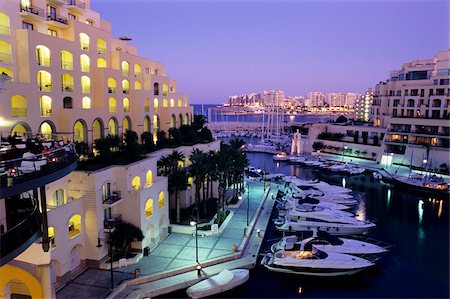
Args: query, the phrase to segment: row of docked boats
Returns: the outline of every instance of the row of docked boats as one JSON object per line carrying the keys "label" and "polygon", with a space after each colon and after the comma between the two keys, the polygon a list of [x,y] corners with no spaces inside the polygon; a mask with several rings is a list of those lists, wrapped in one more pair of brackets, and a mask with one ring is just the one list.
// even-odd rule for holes
{"label": "row of docked boats", "polygon": [[[338,276],[355,274],[374,265],[380,254],[387,252],[387,246],[381,246],[380,242],[354,236],[364,234],[377,225],[369,221],[357,219],[353,213],[346,211],[358,202],[352,198],[350,189],[337,186],[316,180],[300,180],[295,177],[284,177],[285,184],[283,189],[277,195],[278,218],[274,220],[277,230],[295,235],[286,236],[271,246],[271,251],[265,254],[261,262],[263,266],[272,271],[315,276]],[[297,234],[304,232],[313,232],[313,236],[302,240]]]}
{"label": "row of docked boats", "polygon": [[290,156],[283,152],[284,153],[278,153],[272,156],[274,161],[284,161],[288,162],[292,164],[300,164],[305,165],[311,167],[315,167],[330,171],[331,172],[336,172],[346,174],[350,174],[352,175],[364,173],[366,169],[357,165],[358,164],[344,162],[334,161],[322,161],[317,158],[308,157],[304,156]]}

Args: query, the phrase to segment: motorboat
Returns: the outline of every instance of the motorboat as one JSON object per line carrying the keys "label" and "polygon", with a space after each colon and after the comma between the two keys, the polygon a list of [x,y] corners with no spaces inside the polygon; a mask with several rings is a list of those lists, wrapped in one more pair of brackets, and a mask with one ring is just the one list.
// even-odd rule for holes
{"label": "motorboat", "polygon": [[321,231],[309,238],[302,240],[297,236],[293,235],[284,237],[279,241],[275,243],[271,246],[271,251],[275,252],[279,250],[299,250],[307,244],[312,244],[312,246],[322,251],[329,253],[329,252],[340,253],[364,256],[380,254],[387,252],[387,248],[368,242],[347,238],[338,237]]}
{"label": "motorboat", "polygon": [[276,228],[281,231],[287,232],[310,231],[325,231],[334,235],[342,235],[363,234],[376,225],[368,220],[359,220],[349,215],[349,213],[344,211],[324,209],[320,210],[316,208],[314,209],[306,210],[302,211],[298,210],[289,210],[284,217],[284,223],[280,225],[276,225]]}
{"label": "motorboat", "polygon": [[294,208],[298,207],[304,204],[308,204],[317,205],[318,207],[322,207],[327,209],[336,210],[345,210],[350,209],[350,206],[346,205],[340,204],[324,201],[322,201],[318,198],[308,197],[308,196],[297,199],[299,198],[287,197],[284,203],[283,204],[283,208],[287,209]]}
{"label": "motorboat", "polygon": [[278,153],[274,155],[273,156],[273,160],[276,161],[288,161],[290,157],[289,156],[287,153],[283,152],[279,153]]}
{"label": "motorboat", "polygon": [[393,175],[392,178],[394,182],[401,186],[407,187],[409,189],[430,193],[445,194],[449,194],[450,192],[449,184],[442,179],[434,175],[425,176],[419,175],[408,175],[410,176]]}
{"label": "motorboat", "polygon": [[274,253],[267,253],[262,259],[261,264],[268,269],[272,271],[312,276],[326,276],[330,277],[334,276],[351,275],[374,266],[374,263],[368,260],[356,256],[345,254],[330,252],[324,252],[310,245],[306,244],[302,250],[281,250]]}
{"label": "motorboat", "polygon": [[300,164],[305,162],[305,157],[301,156],[291,156],[293,157],[289,157],[289,162],[293,164]]}
{"label": "motorboat", "polygon": [[209,296],[223,292],[234,288],[244,283],[248,280],[249,276],[249,269],[237,269],[229,270],[225,269],[218,274],[201,281],[188,288],[186,291],[187,295],[191,298],[200,298]]}
{"label": "motorboat", "polygon": [[345,205],[349,206],[354,205],[358,203],[355,199],[352,199],[352,197],[344,197],[342,196],[347,194],[337,195],[329,195],[321,193],[319,194],[312,192],[305,192],[301,190],[300,191],[300,192],[293,193],[292,196],[294,198],[299,199],[303,198],[310,197],[320,200],[322,202],[328,202],[332,203]]}

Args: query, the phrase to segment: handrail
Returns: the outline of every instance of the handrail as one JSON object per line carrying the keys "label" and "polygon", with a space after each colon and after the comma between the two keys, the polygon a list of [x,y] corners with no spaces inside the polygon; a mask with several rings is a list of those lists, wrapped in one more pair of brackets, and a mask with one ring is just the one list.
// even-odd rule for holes
{"label": "handrail", "polygon": [[33,210],[20,222],[0,235],[0,257],[1,261],[0,266],[10,261],[22,252],[35,240],[39,237],[41,232],[40,215],[36,198],[30,195],[30,199],[33,204]]}

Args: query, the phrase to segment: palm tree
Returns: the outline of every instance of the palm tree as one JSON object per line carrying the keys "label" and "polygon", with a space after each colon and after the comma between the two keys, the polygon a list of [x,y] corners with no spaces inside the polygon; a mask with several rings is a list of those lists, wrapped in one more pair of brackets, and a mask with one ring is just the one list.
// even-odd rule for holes
{"label": "palm tree", "polygon": [[116,249],[120,249],[119,252],[121,257],[126,257],[129,249],[133,241],[142,241],[144,237],[142,230],[132,224],[126,222],[122,222],[117,224],[114,231],[111,234],[111,238]]}
{"label": "palm tree", "polygon": [[[200,190],[203,182],[206,175],[206,170],[204,162],[204,153],[198,149],[194,149],[189,157],[191,161],[189,172],[193,178],[195,187],[195,196],[197,212],[197,221],[199,220],[200,194]],[[206,213],[206,205],[205,207],[205,215]]]}
{"label": "palm tree", "polygon": [[221,143],[220,148],[220,152],[216,153],[216,157],[217,175],[219,182],[218,190],[219,200],[217,208],[217,213],[219,216],[222,208],[223,212],[225,209],[225,203],[224,196],[227,185],[227,182],[229,174],[230,167],[232,164],[231,150],[229,145]]}
{"label": "palm tree", "polygon": [[165,156],[161,156],[159,160],[157,162],[157,166],[159,170],[161,175],[166,176],[169,174],[169,170],[170,168],[171,162],[169,158]]}
{"label": "palm tree", "polygon": [[212,150],[210,150],[207,154],[206,164],[207,170],[207,195],[209,192],[209,198],[213,198],[213,182],[218,180],[217,165],[217,161],[216,152]]}
{"label": "palm tree", "polygon": [[168,188],[170,193],[175,193],[176,203],[176,223],[180,223],[181,221],[181,204],[180,191],[183,191],[187,189],[189,185],[188,182],[188,177],[187,173],[185,169],[177,169],[171,173],[168,178]]}
{"label": "palm tree", "polygon": [[174,172],[174,171],[179,169],[179,162],[184,162],[185,156],[184,154],[176,150],[175,150],[168,156],[170,167],[170,173]]}

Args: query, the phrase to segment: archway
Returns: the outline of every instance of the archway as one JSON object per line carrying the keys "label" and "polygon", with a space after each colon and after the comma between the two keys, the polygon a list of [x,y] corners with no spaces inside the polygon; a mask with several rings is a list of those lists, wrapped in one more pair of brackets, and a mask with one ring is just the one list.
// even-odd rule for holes
{"label": "archway", "polygon": [[87,127],[84,121],[80,120],[79,120],[75,122],[73,129],[73,141],[76,142],[86,142],[86,139]]}
{"label": "archway", "polygon": [[2,297],[6,297],[5,289],[10,282],[20,277],[20,281],[26,286],[32,298],[43,298],[43,291],[42,287],[37,279],[27,271],[11,265],[5,265],[0,268],[0,288]]}
{"label": "archway", "polygon": [[98,119],[95,119],[92,125],[92,140],[100,139],[103,138],[103,123],[101,119],[97,118]]}
{"label": "archway", "polygon": [[78,244],[72,248],[72,249],[69,254],[68,260],[69,270],[72,271],[74,270],[81,265],[82,257],[82,245]]}

